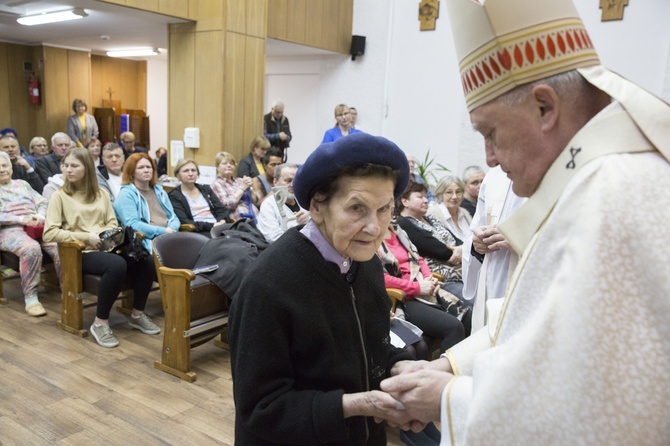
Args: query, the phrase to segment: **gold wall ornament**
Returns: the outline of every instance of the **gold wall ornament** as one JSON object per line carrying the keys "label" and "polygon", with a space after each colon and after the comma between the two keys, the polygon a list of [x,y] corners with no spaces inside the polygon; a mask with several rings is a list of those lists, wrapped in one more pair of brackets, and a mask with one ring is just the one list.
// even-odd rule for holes
{"label": "gold wall ornament", "polygon": [[421,0],[419,8],[420,31],[435,30],[436,28],[436,20],[439,16],[439,0]]}
{"label": "gold wall ornament", "polygon": [[629,0],[600,0],[600,8],[602,11],[601,21],[621,20],[623,19],[624,7],[628,5]]}

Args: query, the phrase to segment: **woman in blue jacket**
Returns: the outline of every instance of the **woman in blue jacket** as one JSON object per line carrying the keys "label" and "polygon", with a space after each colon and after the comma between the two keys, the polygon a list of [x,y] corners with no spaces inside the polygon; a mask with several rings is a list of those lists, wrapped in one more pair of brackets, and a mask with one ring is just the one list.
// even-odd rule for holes
{"label": "woman in blue jacket", "polygon": [[159,235],[179,231],[180,222],[176,215],[168,195],[161,186],[157,184],[156,164],[147,153],[136,153],[127,158],[123,171],[122,181],[123,185],[113,204],[115,212],[120,223],[124,226],[129,226],[138,232],[142,232],[145,236],[143,242],[145,247],[151,252],[151,240]]}

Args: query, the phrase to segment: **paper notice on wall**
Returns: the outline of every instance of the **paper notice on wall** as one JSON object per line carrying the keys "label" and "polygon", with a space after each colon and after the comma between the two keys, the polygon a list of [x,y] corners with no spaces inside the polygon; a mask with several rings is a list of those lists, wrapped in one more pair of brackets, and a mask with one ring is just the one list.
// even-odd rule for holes
{"label": "paper notice on wall", "polygon": [[200,174],[197,183],[201,184],[210,185],[216,180],[216,176],[217,172],[215,167],[211,166],[206,166],[200,165],[199,168]]}
{"label": "paper notice on wall", "polygon": [[180,140],[170,140],[170,165],[174,167],[179,160],[184,158],[184,142]]}

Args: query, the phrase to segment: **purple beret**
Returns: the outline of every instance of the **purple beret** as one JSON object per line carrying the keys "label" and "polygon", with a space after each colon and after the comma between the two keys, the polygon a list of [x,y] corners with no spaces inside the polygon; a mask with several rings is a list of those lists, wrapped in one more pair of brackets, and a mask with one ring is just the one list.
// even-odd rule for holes
{"label": "purple beret", "polygon": [[404,192],[409,180],[409,167],[406,154],[395,144],[383,137],[373,136],[366,133],[356,133],[341,138],[331,143],[323,143],[312,152],[305,162],[298,170],[293,181],[294,194],[301,207],[308,209],[315,189],[323,180],[337,173],[343,168],[361,166],[368,164],[386,165],[400,172],[400,176],[394,188],[394,198],[398,197]]}

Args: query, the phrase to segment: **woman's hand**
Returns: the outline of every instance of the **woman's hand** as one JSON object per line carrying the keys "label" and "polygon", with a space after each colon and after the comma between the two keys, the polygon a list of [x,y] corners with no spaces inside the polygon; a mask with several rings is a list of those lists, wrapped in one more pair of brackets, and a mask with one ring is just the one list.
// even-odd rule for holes
{"label": "woman's hand", "polygon": [[92,248],[97,249],[100,247],[101,243],[100,237],[99,237],[98,233],[92,232],[90,232],[87,240],[86,245]]}
{"label": "woman's hand", "polygon": [[420,294],[430,296],[434,296],[439,288],[439,283],[437,279],[433,277],[425,278],[417,281],[420,285]]}
{"label": "woman's hand", "polygon": [[245,191],[250,188],[253,184],[253,179],[247,176],[243,176],[245,177],[242,177],[242,182],[243,186],[242,190]]}
{"label": "woman's hand", "polygon": [[32,216],[27,216],[23,217],[23,223],[21,223],[25,226],[31,226],[31,227],[43,225],[44,221],[35,215],[30,215]]}
{"label": "woman's hand", "polygon": [[462,260],[462,246],[457,246],[453,247],[449,247],[452,249],[452,255],[448,261],[449,264],[456,265],[461,264]]}

